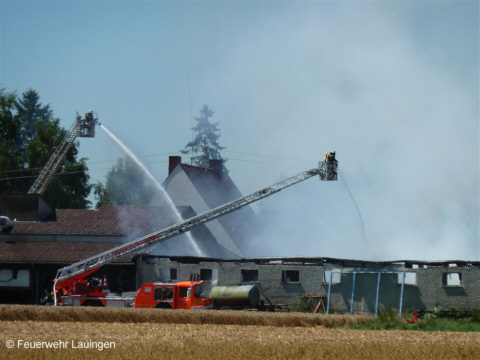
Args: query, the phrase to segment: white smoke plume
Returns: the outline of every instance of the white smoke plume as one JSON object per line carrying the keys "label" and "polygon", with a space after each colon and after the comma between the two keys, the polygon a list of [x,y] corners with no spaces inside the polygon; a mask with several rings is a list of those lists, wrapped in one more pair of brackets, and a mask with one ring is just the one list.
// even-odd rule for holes
{"label": "white smoke plume", "polygon": [[[259,241],[259,255],[313,255],[382,260],[391,259],[479,259],[479,166],[478,85],[475,92],[453,70],[444,66],[422,47],[424,43],[404,30],[406,26],[386,8],[345,6],[346,7],[334,17],[312,12],[278,13],[265,22],[261,22],[237,38],[225,67],[241,70],[241,75],[223,86],[231,99],[224,104],[230,114],[247,107],[253,126],[242,128],[243,123],[238,124],[233,135],[252,146],[252,152],[299,159],[296,169],[308,169],[328,151],[336,150],[342,174],[358,204],[365,227],[365,240],[359,215],[344,183],[320,183],[310,180],[264,201],[273,214],[269,215]],[[264,166],[256,175],[267,175],[271,168]],[[295,174],[284,169],[281,176]],[[470,76],[478,76],[475,66]],[[478,52],[478,42],[472,50]]]}

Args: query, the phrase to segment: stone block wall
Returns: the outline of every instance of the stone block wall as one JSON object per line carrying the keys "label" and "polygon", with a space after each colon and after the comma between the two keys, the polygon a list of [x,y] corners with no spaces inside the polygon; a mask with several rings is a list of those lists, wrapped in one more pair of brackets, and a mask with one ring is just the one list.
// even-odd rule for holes
{"label": "stone block wall", "polygon": [[326,304],[329,290],[330,273],[334,273],[330,290],[330,312],[346,313],[350,311],[354,278],[355,286],[353,293],[354,313],[374,313],[375,309],[378,289],[378,310],[390,307],[399,309],[402,291],[403,271],[406,275],[403,290],[402,311],[410,309],[433,310],[438,303],[451,307],[480,308],[480,264],[470,264],[466,266],[452,266],[448,263],[429,265],[424,262],[419,265],[407,266],[403,263],[381,263],[334,259],[305,259],[305,261],[284,259],[213,259],[170,257],[142,257],[138,262],[137,277],[137,288],[143,283],[170,279],[188,280],[191,274],[199,274],[203,279],[207,297],[213,286],[235,285],[242,283],[258,283],[273,304],[286,304],[291,307],[304,294],[313,294],[324,295]]}

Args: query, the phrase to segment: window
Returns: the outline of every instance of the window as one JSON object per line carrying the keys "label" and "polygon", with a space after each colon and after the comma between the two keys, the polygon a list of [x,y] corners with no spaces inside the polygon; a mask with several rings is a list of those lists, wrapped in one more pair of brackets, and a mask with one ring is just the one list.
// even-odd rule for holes
{"label": "window", "polygon": [[205,297],[204,293],[203,286],[202,284],[196,284],[198,285],[194,285],[194,294],[196,298],[200,299]]}
{"label": "window", "polygon": [[30,287],[30,270],[5,269],[0,269],[0,287]]}
{"label": "window", "polygon": [[212,279],[212,269],[200,269],[200,280],[207,281],[211,281]]}
{"label": "window", "polygon": [[216,282],[218,279],[218,269],[200,269],[200,280],[202,280],[205,282]]}
{"label": "window", "polygon": [[156,287],[154,293],[154,300],[157,301],[173,301],[173,287]]}
{"label": "window", "polygon": [[[417,278],[416,280],[417,275],[416,272],[405,272],[405,279],[404,284],[407,285],[417,285]],[[399,273],[401,274],[397,274],[397,284],[402,284],[403,280],[403,273]]]}
{"label": "window", "polygon": [[241,281],[244,282],[257,282],[258,280],[258,270],[250,270],[242,269],[241,272],[241,277],[242,277]]}
{"label": "window", "polygon": [[446,286],[461,286],[462,284],[462,274],[460,273],[444,273],[443,276],[443,285]]}
{"label": "window", "polygon": [[286,283],[295,282],[300,282],[299,273],[299,271],[297,270],[283,270],[282,273],[282,281]]}
{"label": "window", "polygon": [[341,283],[341,276],[340,272],[336,271],[325,271],[323,275],[323,283],[329,283],[336,284]]}
{"label": "window", "polygon": [[188,298],[190,298],[191,292],[191,291],[190,287],[179,287],[179,297]]}

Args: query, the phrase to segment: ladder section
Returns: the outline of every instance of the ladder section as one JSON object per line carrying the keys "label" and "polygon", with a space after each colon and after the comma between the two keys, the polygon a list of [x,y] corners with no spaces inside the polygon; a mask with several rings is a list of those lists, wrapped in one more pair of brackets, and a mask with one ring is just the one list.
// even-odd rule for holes
{"label": "ladder section", "polygon": [[56,151],[52,155],[47,163],[28,192],[28,194],[38,194],[43,195],[49,182],[52,180],[61,164],[62,164],[68,151],[74,142],[78,134],[77,121],[75,121],[67,134],[62,141],[57,147]]}
{"label": "ladder section", "polygon": [[127,255],[138,251],[152,245],[157,245],[167,240],[190,230],[196,226],[215,219],[219,217],[237,210],[245,206],[278,192],[283,189],[298,183],[316,175],[321,175],[321,168],[316,168],[300,173],[292,177],[255,192],[183,221],[165,228],[157,232],[152,233],[99,254],[58,270],[55,281],[63,281],[90,271]]}

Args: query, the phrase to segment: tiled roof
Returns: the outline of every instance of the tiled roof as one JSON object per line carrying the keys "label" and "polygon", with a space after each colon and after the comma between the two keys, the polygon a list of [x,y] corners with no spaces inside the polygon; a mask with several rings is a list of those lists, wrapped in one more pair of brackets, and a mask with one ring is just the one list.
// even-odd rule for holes
{"label": "tiled roof", "polygon": [[[178,221],[173,215],[171,210],[167,207],[129,206],[122,206],[104,205],[97,210],[57,209],[54,216],[47,218],[46,221],[38,222],[14,222],[14,226],[10,234],[14,235],[23,234],[44,234],[53,235],[57,234],[74,235],[138,235],[147,234],[163,228]],[[188,207],[179,207],[178,209],[184,217],[185,213],[192,210]]]}
{"label": "tiled roof", "polygon": [[[48,263],[73,263],[101,253],[120,245],[119,243],[91,242],[56,242],[52,241],[48,242],[32,241],[27,242],[23,241],[13,243],[0,241],[0,263],[23,262]],[[131,255],[115,261],[117,263],[123,263],[132,262],[135,255]]]}

